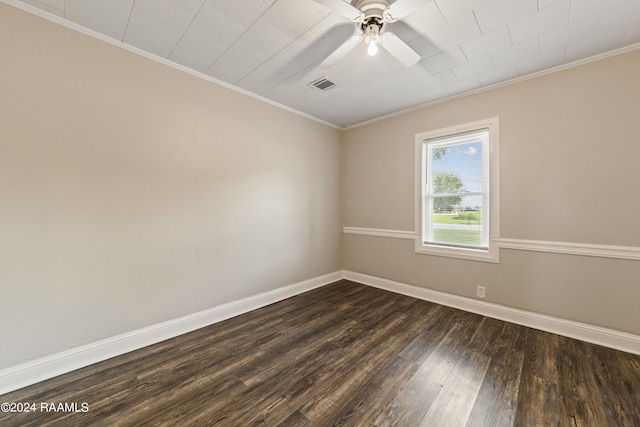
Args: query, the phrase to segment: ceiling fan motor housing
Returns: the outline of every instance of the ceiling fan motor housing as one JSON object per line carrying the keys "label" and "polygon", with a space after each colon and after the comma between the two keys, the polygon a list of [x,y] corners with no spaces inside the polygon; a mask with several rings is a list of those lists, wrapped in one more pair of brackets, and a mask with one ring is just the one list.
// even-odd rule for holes
{"label": "ceiling fan motor housing", "polygon": [[365,35],[374,32],[379,35],[382,31],[382,29],[385,24],[386,23],[377,17],[370,17],[365,19],[359,26]]}
{"label": "ceiling fan motor housing", "polygon": [[379,22],[383,22],[383,17],[385,9],[390,5],[386,0],[357,0],[354,6],[361,11],[364,15],[364,21],[366,21],[373,17],[378,18]]}
{"label": "ceiling fan motor housing", "polygon": [[380,40],[380,34],[385,24],[384,17],[383,18],[384,11],[388,6],[388,2],[379,0],[358,0],[355,5],[364,15],[364,19],[359,25],[365,36],[365,42],[368,46],[371,43],[378,43]]}

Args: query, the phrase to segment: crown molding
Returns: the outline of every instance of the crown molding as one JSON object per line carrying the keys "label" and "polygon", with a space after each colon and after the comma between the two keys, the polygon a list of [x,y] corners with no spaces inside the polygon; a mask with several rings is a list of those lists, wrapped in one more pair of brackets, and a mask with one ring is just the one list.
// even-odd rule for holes
{"label": "crown molding", "polygon": [[512,79],[460,93],[401,110],[341,128],[344,131],[364,126],[419,110],[458,99],[485,92],[522,82],[534,79],[551,74],[570,69],[640,49],[640,43],[631,44],[617,49],[574,61],[551,68],[517,77]]}
{"label": "crown molding", "polygon": [[282,104],[213,77],[181,65],[164,58],[135,47],[92,30],[75,23],[69,21],[55,14],[47,12],[30,5],[17,0],[0,0],[0,3],[4,3],[26,12],[80,33],[151,60],[191,75],[198,78],[225,88],[257,100],[267,104],[321,124],[341,131],[343,128],[334,124]]}

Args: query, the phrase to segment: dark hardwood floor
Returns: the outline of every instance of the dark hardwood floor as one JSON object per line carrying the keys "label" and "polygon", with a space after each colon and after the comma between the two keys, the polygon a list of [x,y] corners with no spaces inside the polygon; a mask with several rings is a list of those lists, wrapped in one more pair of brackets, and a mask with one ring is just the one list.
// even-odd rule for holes
{"label": "dark hardwood floor", "polygon": [[[232,319],[2,396],[0,402],[37,402],[37,413],[0,413],[0,426],[83,425],[123,425],[324,426],[328,425],[365,426],[640,426],[640,357],[492,319],[346,281],[340,281]],[[77,403],[78,412],[40,412],[40,403]]]}

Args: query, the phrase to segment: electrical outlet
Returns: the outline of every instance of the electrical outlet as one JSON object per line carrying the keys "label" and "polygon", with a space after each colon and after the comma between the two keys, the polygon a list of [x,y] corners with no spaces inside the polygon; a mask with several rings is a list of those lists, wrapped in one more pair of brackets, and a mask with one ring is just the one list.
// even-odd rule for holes
{"label": "electrical outlet", "polygon": [[477,297],[480,298],[485,298],[485,287],[483,286],[477,286]]}

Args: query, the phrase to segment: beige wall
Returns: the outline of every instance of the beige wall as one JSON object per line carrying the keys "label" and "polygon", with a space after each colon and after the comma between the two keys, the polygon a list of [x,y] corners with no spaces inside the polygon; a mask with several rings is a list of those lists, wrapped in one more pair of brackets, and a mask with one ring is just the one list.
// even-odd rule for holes
{"label": "beige wall", "polygon": [[[347,131],[343,134],[343,222],[345,226],[397,230],[414,230],[414,134],[499,115],[501,130],[501,238],[640,247],[640,166],[640,49],[619,56],[425,108]],[[640,334],[640,261],[633,261],[529,252],[501,249],[499,265],[414,254],[414,241],[353,235],[345,235],[343,239],[344,269],[474,298],[476,285],[486,286],[486,301],[604,327]]]}
{"label": "beige wall", "polygon": [[34,357],[112,336],[332,272],[341,270],[341,230],[340,131],[317,123],[35,17],[0,3],[0,324],[3,330],[0,369]]}

